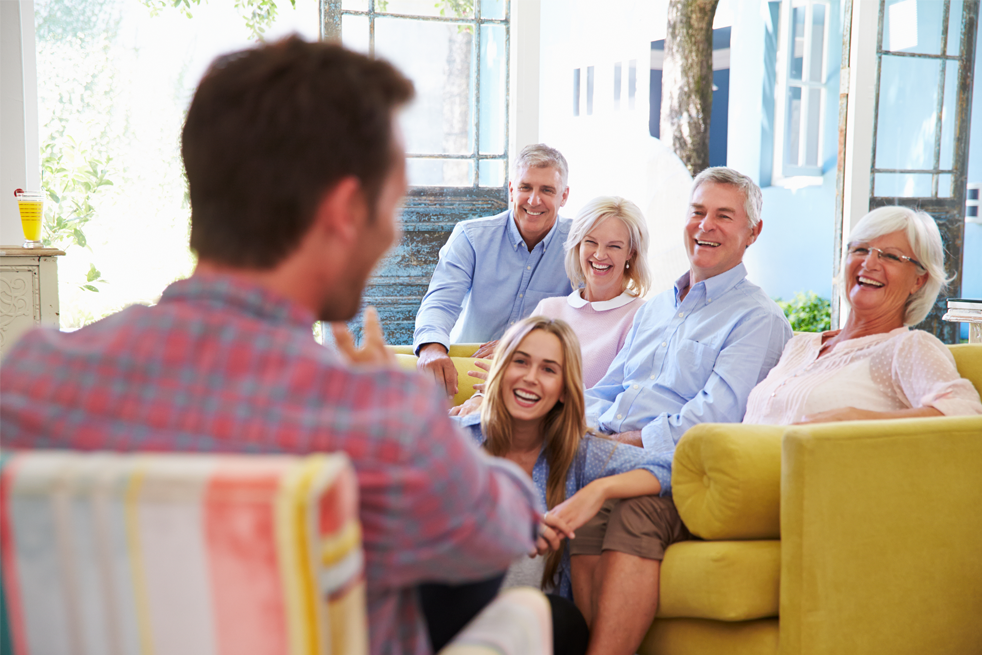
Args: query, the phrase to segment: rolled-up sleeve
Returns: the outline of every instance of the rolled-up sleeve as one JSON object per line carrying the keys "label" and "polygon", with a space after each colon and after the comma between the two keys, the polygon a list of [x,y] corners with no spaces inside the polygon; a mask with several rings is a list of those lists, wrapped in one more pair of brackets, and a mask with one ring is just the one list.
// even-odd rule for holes
{"label": "rolled-up sleeve", "polygon": [[657,453],[601,437],[586,435],[583,440],[577,455],[578,459],[576,489],[580,489],[596,479],[640,469],[648,471],[658,480],[661,486],[660,495],[671,495],[671,469],[672,455],[668,453]]}
{"label": "rolled-up sleeve", "polygon": [[449,239],[440,251],[440,255],[428,288],[417,314],[413,342],[414,350],[417,355],[421,346],[427,343],[440,343],[449,349],[451,331],[462,310],[463,303],[472,286],[476,260],[475,248],[460,224],[456,224]]}

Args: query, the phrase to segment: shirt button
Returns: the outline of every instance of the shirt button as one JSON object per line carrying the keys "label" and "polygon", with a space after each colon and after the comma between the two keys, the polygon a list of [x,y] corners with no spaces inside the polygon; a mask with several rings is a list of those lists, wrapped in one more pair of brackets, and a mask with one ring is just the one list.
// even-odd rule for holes
{"label": "shirt button", "polygon": [[712,300],[713,299],[709,298],[708,297],[707,302],[711,302]]}
{"label": "shirt button", "polygon": [[664,342],[660,345],[662,345],[662,347],[667,347],[667,342]]}
{"label": "shirt button", "polygon": [[650,379],[654,380],[656,378],[654,377],[656,376],[652,375],[651,374]]}
{"label": "shirt button", "polygon": [[638,389],[639,387],[640,386],[636,384],[634,385],[633,386],[634,389]]}
{"label": "shirt button", "polygon": [[521,294],[520,292],[519,297],[522,298],[524,294]]}
{"label": "shirt button", "polygon": [[682,312],[680,312],[679,315],[680,318],[684,316],[684,313]]}
{"label": "shirt button", "polygon": [[531,267],[529,266],[527,266],[527,270],[530,270]]}
{"label": "shirt button", "polygon": [[617,419],[621,419],[622,418],[622,414],[618,414],[616,417]]}

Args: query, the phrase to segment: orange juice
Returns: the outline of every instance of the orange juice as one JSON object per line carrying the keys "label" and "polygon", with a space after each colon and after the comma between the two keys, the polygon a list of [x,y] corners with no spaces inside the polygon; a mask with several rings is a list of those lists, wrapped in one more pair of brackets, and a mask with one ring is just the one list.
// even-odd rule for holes
{"label": "orange juice", "polygon": [[24,193],[17,196],[18,203],[24,236],[28,242],[40,243],[43,209],[43,195],[39,193]]}

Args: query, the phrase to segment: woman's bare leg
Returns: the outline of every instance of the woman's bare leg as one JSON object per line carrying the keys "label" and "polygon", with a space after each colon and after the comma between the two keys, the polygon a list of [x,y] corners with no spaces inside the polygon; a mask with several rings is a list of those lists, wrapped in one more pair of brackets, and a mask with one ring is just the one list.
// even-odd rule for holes
{"label": "woman's bare leg", "polygon": [[596,572],[601,559],[601,555],[577,555],[571,557],[571,584],[575,603],[586,621],[588,626],[592,625],[593,609],[596,601],[595,594],[596,590],[595,586]]}

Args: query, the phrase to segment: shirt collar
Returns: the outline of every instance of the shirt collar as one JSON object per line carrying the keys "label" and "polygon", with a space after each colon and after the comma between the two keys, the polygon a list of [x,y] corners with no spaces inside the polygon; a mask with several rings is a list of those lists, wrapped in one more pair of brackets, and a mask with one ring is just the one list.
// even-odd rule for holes
{"label": "shirt collar", "polygon": [[291,324],[309,331],[316,319],[312,312],[289,299],[274,292],[263,286],[233,274],[197,273],[189,278],[175,282],[167,287],[162,294],[160,302],[192,302],[232,308],[272,322]]}
{"label": "shirt collar", "polygon": [[[707,299],[717,298],[723,295],[746,277],[747,273],[745,266],[741,262],[727,271],[696,284],[693,288],[703,285]],[[687,271],[676,280],[674,288],[677,305],[680,292],[689,285],[691,271]]]}
{"label": "shirt collar", "polygon": [[[525,242],[516,224],[513,210],[509,209],[508,213],[507,228],[507,232],[509,239],[515,248],[517,249],[520,245],[524,247]],[[557,215],[556,219],[552,227],[544,239],[540,242],[543,247],[543,252],[545,252],[550,248],[558,233],[560,224],[563,218]]]}
{"label": "shirt collar", "polygon": [[618,308],[628,304],[638,297],[627,291],[612,299],[604,301],[589,302],[582,297],[581,293],[582,289],[577,289],[567,297],[568,304],[577,310],[588,304],[596,311],[606,311]]}

